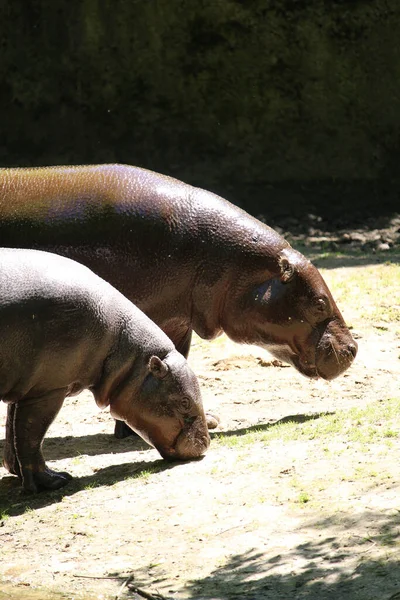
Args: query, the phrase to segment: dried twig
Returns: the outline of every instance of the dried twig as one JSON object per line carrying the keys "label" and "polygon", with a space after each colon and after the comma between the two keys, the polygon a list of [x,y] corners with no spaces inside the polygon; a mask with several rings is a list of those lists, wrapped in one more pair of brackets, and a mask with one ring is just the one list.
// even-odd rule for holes
{"label": "dried twig", "polygon": [[214,533],[214,537],[221,535],[229,531],[239,528],[243,527],[243,524],[238,524],[240,525],[233,526],[229,528],[223,530],[215,534]]}
{"label": "dried twig", "polygon": [[367,552],[371,551],[371,549],[377,545],[377,543],[372,541],[371,540],[371,545],[365,550],[361,550],[360,553],[369,553]]}
{"label": "dried twig", "polygon": [[103,580],[116,580],[121,579],[121,576],[91,576],[87,575],[73,574],[73,577],[80,578],[92,579]]}
{"label": "dried twig", "polygon": [[[131,584],[135,576],[131,575],[123,582],[116,596],[115,595],[115,600],[119,600],[120,597],[123,591],[126,587],[129,587],[129,591],[133,592],[147,600],[168,600],[167,597],[159,593],[152,594],[148,592]],[[105,580],[120,580],[122,576],[91,576],[87,575],[73,574],[73,577],[80,578],[90,579]]]}
{"label": "dried twig", "polygon": [[131,575],[123,582],[116,596],[115,595],[115,600],[119,600],[120,597],[124,589],[134,580],[134,576],[132,575]]}
{"label": "dried twig", "polygon": [[148,600],[168,600],[167,597],[166,597],[159,593],[153,594],[149,593],[142,589],[135,586],[134,586],[129,585],[129,590]]}

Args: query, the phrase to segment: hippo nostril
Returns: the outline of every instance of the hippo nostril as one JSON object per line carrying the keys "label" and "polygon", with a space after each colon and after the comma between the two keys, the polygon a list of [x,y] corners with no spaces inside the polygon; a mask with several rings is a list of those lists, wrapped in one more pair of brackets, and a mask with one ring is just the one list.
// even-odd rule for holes
{"label": "hippo nostril", "polygon": [[353,358],[355,358],[357,354],[357,349],[358,351],[357,345],[354,343],[350,343],[352,344],[348,344],[348,351],[352,354]]}

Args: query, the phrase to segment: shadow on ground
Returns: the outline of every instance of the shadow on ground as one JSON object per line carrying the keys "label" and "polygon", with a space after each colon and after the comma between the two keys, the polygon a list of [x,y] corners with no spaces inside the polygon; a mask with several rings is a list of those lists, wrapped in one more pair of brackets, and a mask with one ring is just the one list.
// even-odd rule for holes
{"label": "shadow on ground", "polygon": [[[29,494],[25,495],[21,490],[19,479],[15,476],[5,476],[0,481],[0,513],[5,512],[10,516],[18,516],[29,510],[35,510],[59,502],[65,497],[73,495],[89,487],[110,486],[120,481],[133,477],[139,477],[145,472],[156,473],[170,469],[182,463],[181,461],[170,462],[161,459],[154,461],[148,461],[132,462],[109,466],[98,470],[92,475],[73,478],[65,487],[53,492],[43,491],[34,495]],[[1,544],[1,532],[0,534],[0,546]]]}
{"label": "shadow on ground", "polygon": [[[45,438],[44,445],[44,453],[46,460],[59,460],[84,455],[93,456],[101,454],[116,454],[149,449],[149,445],[138,436],[132,436],[119,440],[110,434],[99,433],[95,435],[55,437],[51,437]],[[0,440],[0,455],[3,456],[5,440]]]}
{"label": "shadow on ground", "polygon": [[335,414],[334,410],[333,411],[319,412],[305,414],[300,413],[292,415],[287,415],[277,420],[271,421],[267,423],[260,423],[252,426],[230,430],[214,432],[209,432],[211,439],[216,438],[221,438],[235,436],[240,436],[248,434],[252,432],[257,432],[266,431],[274,426],[292,422],[295,423],[302,423],[330,415]]}
{"label": "shadow on ground", "polygon": [[[46,461],[67,459],[85,455],[90,456],[94,456],[102,454],[116,454],[137,451],[142,451],[152,449],[149,445],[137,435],[128,437],[121,440],[116,439],[113,435],[99,433],[94,435],[80,436],[53,437],[45,438],[44,445],[44,453]],[[235,435],[244,435],[252,431],[264,431],[276,425],[289,422],[294,422],[301,423],[310,420],[316,419],[334,413],[328,412],[318,413],[287,415],[280,419],[266,423],[260,423],[256,425],[245,428],[214,432],[210,432],[211,438],[218,437],[227,437]],[[4,452],[5,440],[0,440],[0,456],[3,456]]]}
{"label": "shadow on ground", "polygon": [[[0,513],[6,511],[9,516],[16,516],[23,513],[28,509],[37,509],[61,501],[64,496],[72,495],[88,487],[108,486],[125,479],[132,477],[139,477],[144,471],[154,473],[166,470],[183,463],[179,461],[170,462],[161,459],[151,462],[145,461],[124,463],[106,467],[97,471],[92,475],[81,477],[75,477],[65,488],[52,492],[41,492],[35,495],[23,495],[18,478],[14,476],[5,476],[0,479]],[[69,436],[65,438],[58,437],[46,439],[44,451],[46,460],[58,460],[74,457],[85,454],[91,456],[99,454],[142,451],[150,447],[138,436],[117,440],[112,435],[104,434],[97,434],[89,436],[73,437]],[[331,413],[317,413],[288,415],[278,420],[241,429],[222,431],[216,433],[210,432],[211,439],[225,437],[245,435],[253,431],[265,431],[276,425],[289,422],[301,423],[309,420],[313,420]],[[5,440],[0,440],[0,455],[3,454]]]}
{"label": "shadow on ground", "polygon": [[[396,592],[400,592],[400,560],[385,561],[368,559],[368,555],[360,562],[355,571],[349,572],[342,568],[340,563],[344,559],[343,555],[330,556],[336,542],[334,538],[328,538],[315,544],[305,544],[294,549],[284,556],[278,555],[265,561],[262,555],[256,552],[233,556],[228,564],[222,569],[215,570],[204,580],[192,582],[187,588],[190,594],[189,598],[207,600],[225,600],[239,598],[243,600],[275,600],[279,599],[304,600],[386,600],[400,598]],[[306,562],[301,573],[275,574],[267,572],[273,568],[283,568],[299,558]]]}
{"label": "shadow on ground", "polygon": [[[389,516],[376,511],[366,511],[357,515],[341,515],[315,520],[305,525],[307,531],[314,530],[315,541],[310,541],[288,548],[287,552],[270,556],[252,549],[242,554],[233,554],[224,566],[214,569],[207,577],[185,583],[185,598],[196,600],[276,600],[400,600],[400,560],[393,558],[393,554],[386,556],[385,548],[392,549],[398,545],[400,520],[399,513]],[[352,530],[361,530],[372,532],[364,537],[351,534]],[[371,558],[368,553],[382,549],[381,558]],[[328,528],[336,534],[327,537],[323,534]],[[172,600],[173,596],[166,595],[165,599]]]}

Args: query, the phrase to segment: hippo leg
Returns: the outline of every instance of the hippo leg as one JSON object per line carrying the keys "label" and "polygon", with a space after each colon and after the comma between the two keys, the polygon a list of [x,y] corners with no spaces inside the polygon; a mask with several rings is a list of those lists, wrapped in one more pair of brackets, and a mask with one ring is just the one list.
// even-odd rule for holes
{"label": "hippo leg", "polygon": [[219,424],[220,423],[220,419],[217,415],[210,413],[205,413],[205,414],[207,426],[208,429],[215,429]]}
{"label": "hippo leg", "polygon": [[123,439],[130,436],[137,436],[138,434],[131,429],[125,422],[119,420],[115,420],[114,436],[118,439]]}
{"label": "hippo leg", "polygon": [[[188,329],[185,337],[182,341],[180,345],[176,345],[177,350],[187,359],[189,354],[191,344],[192,336],[192,329]],[[214,429],[218,426],[220,422],[220,418],[216,415],[212,413],[205,413],[208,430],[209,429]]]}
{"label": "hippo leg", "polygon": [[[167,334],[173,342],[179,353],[183,355],[185,359],[187,359],[190,349],[192,337],[192,329],[188,328],[185,333],[183,337],[178,341],[172,335],[167,332]],[[118,439],[122,439],[131,436],[138,436],[124,421],[115,420],[114,436]],[[214,423],[216,421],[216,424],[209,428],[211,429],[217,427],[219,420],[218,418],[217,422],[216,419],[213,415],[209,415],[211,418],[211,423]]]}
{"label": "hippo leg", "polygon": [[39,398],[26,401],[22,400],[16,404],[14,415],[14,427],[13,434],[15,454],[19,464],[19,471],[24,491],[36,493],[42,489],[54,490],[65,486],[72,477],[67,473],[53,471],[46,466],[41,449],[45,434],[61,408],[65,397],[65,389],[50,392]]}
{"label": "hippo leg", "polygon": [[4,456],[3,465],[8,472],[12,474],[16,475],[20,477],[20,470],[18,461],[15,453],[14,442],[14,426],[15,404],[10,402],[7,407],[6,434],[6,438],[4,452]]}
{"label": "hippo leg", "polygon": [[187,359],[189,354],[192,338],[192,330],[193,329],[189,328],[179,343],[175,343],[175,346],[179,353],[183,355],[185,359]]}
{"label": "hippo leg", "polygon": [[[187,359],[189,354],[191,344],[192,336],[192,329],[189,329],[185,337],[180,345],[176,345],[176,347],[181,354]],[[212,413],[207,412],[205,415],[208,429],[214,429],[218,426],[220,422],[220,418],[216,415]]]}

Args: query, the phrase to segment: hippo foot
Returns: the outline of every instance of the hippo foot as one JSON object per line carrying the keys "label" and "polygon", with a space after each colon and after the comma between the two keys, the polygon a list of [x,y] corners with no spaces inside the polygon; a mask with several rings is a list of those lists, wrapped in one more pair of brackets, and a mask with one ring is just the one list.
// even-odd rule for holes
{"label": "hippo foot", "polygon": [[73,478],[68,472],[57,472],[46,467],[44,471],[32,472],[25,473],[23,477],[23,489],[24,493],[35,493],[46,490],[56,490],[65,486]]}
{"label": "hippo foot", "polygon": [[19,476],[20,478],[20,468],[14,452],[8,452],[7,449],[7,445],[6,448],[4,455],[3,466],[10,474]]}
{"label": "hippo foot", "polygon": [[116,420],[115,423],[114,436],[118,439],[123,439],[130,436],[138,436],[138,434],[134,431],[123,421]]}
{"label": "hippo foot", "polygon": [[209,429],[214,429],[218,426],[220,422],[220,418],[219,417],[215,415],[210,413],[206,413],[206,417],[207,427]]}

